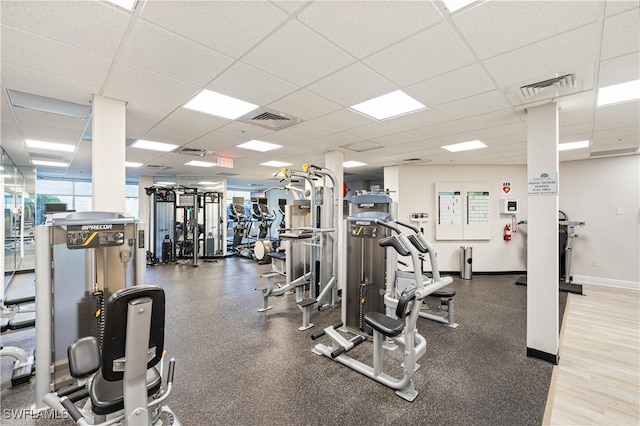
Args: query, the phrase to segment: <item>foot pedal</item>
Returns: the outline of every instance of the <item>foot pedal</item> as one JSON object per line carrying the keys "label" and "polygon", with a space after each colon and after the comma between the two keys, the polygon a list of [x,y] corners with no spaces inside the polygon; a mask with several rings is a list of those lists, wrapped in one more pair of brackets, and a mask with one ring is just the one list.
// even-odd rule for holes
{"label": "foot pedal", "polygon": [[[31,361],[26,364],[14,368],[12,373],[11,382],[12,387],[18,386],[22,384],[29,383],[32,375],[35,373],[35,363],[34,359],[35,355],[35,350],[30,350],[28,360]],[[15,362],[18,363],[18,361]]]}

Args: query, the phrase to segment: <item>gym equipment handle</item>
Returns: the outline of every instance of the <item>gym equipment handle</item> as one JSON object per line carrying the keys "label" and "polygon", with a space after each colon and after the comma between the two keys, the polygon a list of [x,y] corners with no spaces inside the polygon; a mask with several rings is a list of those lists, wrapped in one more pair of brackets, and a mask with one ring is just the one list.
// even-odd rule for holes
{"label": "gym equipment handle", "polygon": [[401,234],[401,231],[396,227],[386,222],[376,219],[374,223],[379,224],[394,231],[398,234]]}
{"label": "gym equipment handle", "polygon": [[175,367],[175,359],[173,358],[171,358],[169,363],[168,372],[168,384],[172,384],[173,382]]}
{"label": "gym equipment handle", "polygon": [[69,398],[63,397],[60,402],[67,411],[72,418],[76,423],[81,419],[83,419],[82,415],[78,409]]}
{"label": "gym equipment handle", "polygon": [[397,224],[410,229],[414,231],[415,233],[419,233],[420,232],[418,228],[412,225],[401,222],[396,220],[395,223],[397,223]]}
{"label": "gym equipment handle", "polygon": [[[361,335],[359,335],[350,340],[353,344],[354,345],[350,348],[352,349],[359,345],[360,344],[365,341],[365,338]],[[341,346],[337,348],[331,353],[331,358],[335,358],[339,356],[347,351],[345,347]]]}

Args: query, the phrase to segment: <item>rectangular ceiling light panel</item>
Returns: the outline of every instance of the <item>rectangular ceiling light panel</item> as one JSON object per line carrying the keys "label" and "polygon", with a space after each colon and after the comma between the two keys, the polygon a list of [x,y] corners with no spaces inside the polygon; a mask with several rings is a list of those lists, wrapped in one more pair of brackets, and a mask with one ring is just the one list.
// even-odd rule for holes
{"label": "rectangular ceiling light panel", "polygon": [[244,115],[258,107],[259,106],[241,100],[205,89],[184,105],[185,108],[229,119],[234,120]]}
{"label": "rectangular ceiling light panel", "polygon": [[461,9],[474,2],[476,0],[443,0],[443,2],[450,13],[453,13]]}
{"label": "rectangular ceiling light panel", "polygon": [[274,144],[257,140],[252,140],[236,146],[236,147],[247,149],[263,152],[269,151],[274,149],[281,148],[281,145]]}
{"label": "rectangular ceiling light panel", "polygon": [[351,106],[350,109],[354,110],[371,118],[378,120],[383,120],[396,117],[421,110],[427,107],[400,90],[398,90],[387,94],[380,96],[358,104]]}
{"label": "rectangular ceiling light panel", "polygon": [[28,148],[47,150],[53,151],[68,152],[74,152],[75,146],[73,145],[57,143],[48,142],[29,139],[25,139],[25,142]]}
{"label": "rectangular ceiling light panel", "polygon": [[451,152],[456,152],[472,150],[476,149],[485,148],[486,146],[484,143],[478,140],[471,141],[455,144],[450,145],[442,146],[442,148]]}
{"label": "rectangular ceiling light panel", "polygon": [[143,163],[135,162],[125,162],[125,167],[135,168],[140,167],[144,164]]}
{"label": "rectangular ceiling light panel", "polygon": [[351,168],[363,166],[367,165],[364,163],[356,161],[345,161],[347,162],[343,162],[343,167],[346,168]]}
{"label": "rectangular ceiling light panel", "polygon": [[630,101],[640,99],[640,80],[635,80],[624,83],[601,88],[598,91],[597,107],[608,105]]}
{"label": "rectangular ceiling light panel", "polygon": [[32,160],[32,164],[35,165],[43,166],[58,167],[68,167],[68,163],[51,161],[39,160]]}
{"label": "rectangular ceiling light panel", "polygon": [[586,140],[582,141],[578,141],[574,142],[564,143],[558,145],[558,151],[563,151],[579,149],[584,148],[588,148],[590,144],[590,140]]}
{"label": "rectangular ceiling light panel", "polygon": [[206,162],[204,161],[199,161],[193,160],[195,161],[190,161],[184,164],[189,166],[204,167],[212,167],[217,166],[217,163]]}
{"label": "rectangular ceiling light panel", "polygon": [[293,165],[291,163],[276,161],[270,161],[262,163],[259,164],[263,166],[274,167],[279,167],[277,168],[289,166]]}
{"label": "rectangular ceiling light panel", "polygon": [[138,140],[131,145],[132,149],[133,148],[149,150],[157,151],[166,152],[172,151],[178,147],[178,145],[169,144],[156,142],[152,141],[142,140]]}

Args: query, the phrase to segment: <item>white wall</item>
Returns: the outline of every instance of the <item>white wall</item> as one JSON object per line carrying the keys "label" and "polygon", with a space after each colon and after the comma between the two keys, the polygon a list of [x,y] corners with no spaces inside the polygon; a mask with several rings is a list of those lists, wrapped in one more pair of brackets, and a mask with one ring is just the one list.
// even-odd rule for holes
{"label": "white wall", "polygon": [[[385,169],[385,188],[392,190],[391,196],[398,204],[399,220],[409,222],[411,212],[429,212],[430,220],[424,225],[426,236],[432,240],[437,251],[440,269],[444,271],[459,271],[460,245],[473,246],[473,271],[481,272],[526,271],[526,225],[520,225],[509,243],[502,240],[504,224],[511,223],[511,217],[499,214],[498,201],[501,197],[520,199],[518,221],[527,219],[527,191],[526,166],[393,166]],[[569,216],[570,220],[586,221],[586,226],[577,228],[578,237],[574,244],[572,273],[576,281],[636,288],[640,286],[640,156],[630,156],[567,162],[560,162],[559,191],[559,205]],[[450,183],[459,182],[489,182],[491,189],[491,239],[487,241],[435,241],[436,200],[434,191],[436,182]],[[511,190],[507,197],[502,194],[501,188],[504,181],[511,182]],[[622,216],[616,213],[618,207],[622,208]],[[599,263],[597,267],[591,266],[594,259]]]}
{"label": "white wall", "polygon": [[[581,220],[586,222],[585,226],[577,229],[578,237],[575,242],[572,259],[574,280],[583,282],[637,288],[640,277],[640,155],[567,162],[560,163],[560,175],[559,180],[560,192],[559,201],[560,209],[566,212],[571,220]],[[593,266],[592,260],[597,260],[597,266]]]}

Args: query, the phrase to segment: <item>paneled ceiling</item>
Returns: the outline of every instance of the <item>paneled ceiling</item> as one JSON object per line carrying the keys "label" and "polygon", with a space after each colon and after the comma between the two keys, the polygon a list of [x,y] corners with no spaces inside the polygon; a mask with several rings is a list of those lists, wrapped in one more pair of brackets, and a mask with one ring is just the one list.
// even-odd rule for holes
{"label": "paneled ceiling", "polygon": [[[640,79],[639,1],[478,1],[451,14],[440,1],[138,1],[132,12],[105,1],[1,1],[2,145],[17,165],[30,165],[33,158],[70,161],[69,168],[38,167],[38,176],[88,178],[91,174],[91,122],[13,106],[7,92],[11,90],[87,105],[95,94],[126,101],[126,160],[143,163],[141,168],[127,168],[127,178],[148,175],[199,179],[229,176],[230,186],[271,186],[277,169],[259,164],[271,160],[288,162],[297,170],[305,163],[323,165],[326,151],[343,151],[345,160],[360,161],[368,165],[347,170],[345,181],[381,179],[384,166],[408,164],[499,165],[526,165],[526,108],[555,100],[560,108],[560,143],[590,139],[590,148],[561,152],[560,161],[586,159],[606,152],[631,152],[639,146],[640,113],[639,100],[596,108],[598,88]],[[277,131],[186,109],[182,106],[204,88],[301,119],[300,123]],[[400,89],[428,107],[418,112],[380,122],[351,111],[349,106]],[[129,147],[136,138],[164,142],[206,152],[209,159],[233,158],[233,168],[195,168],[184,163],[197,158],[176,152],[158,153]],[[572,73],[578,85],[569,91],[549,91],[526,101],[519,92],[521,86]],[[26,148],[25,138],[76,145],[73,152],[63,155]],[[483,141],[488,148],[452,154],[440,146],[476,139]],[[283,146],[265,154],[236,147],[253,138]]]}

